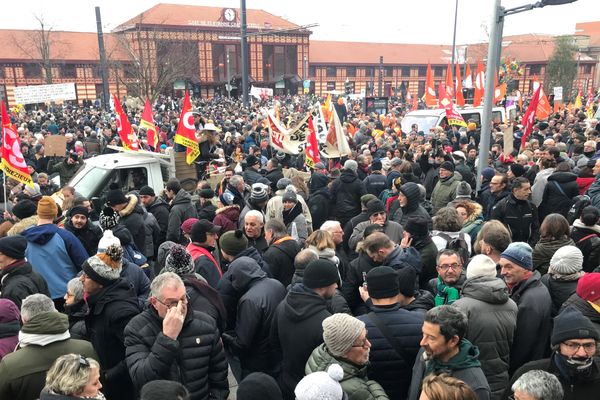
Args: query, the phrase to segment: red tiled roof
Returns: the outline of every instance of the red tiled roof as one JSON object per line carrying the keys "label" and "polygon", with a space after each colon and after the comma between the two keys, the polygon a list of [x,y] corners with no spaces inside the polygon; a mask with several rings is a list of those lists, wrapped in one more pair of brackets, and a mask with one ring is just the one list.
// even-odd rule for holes
{"label": "red tiled roof", "polygon": [[[160,3],[115,28],[115,31],[132,28],[141,23],[143,25],[156,25],[179,26],[191,27],[196,26],[211,26],[211,24],[222,20],[222,13],[224,9],[230,7],[215,7],[187,5]],[[262,10],[252,9],[247,9],[247,23],[249,29],[266,28],[298,28],[299,26],[279,17]],[[239,9],[235,8],[236,14],[236,20],[239,21],[240,15]]]}
{"label": "red tiled roof", "polygon": [[596,47],[600,46],[600,20],[595,22],[585,22],[576,24],[576,30],[575,35],[586,35],[590,36],[589,46]]}
{"label": "red tiled roof", "polygon": [[[49,35],[50,49],[50,59],[55,60],[60,60],[76,62],[92,61],[97,62],[99,58],[97,33],[81,32],[50,31]],[[39,51],[35,48],[35,43],[39,41],[39,31],[31,30],[14,30],[0,29],[0,60],[5,61],[16,60],[41,59]],[[110,60],[128,60],[129,58],[115,36],[111,34],[105,34],[104,39],[107,56]]]}

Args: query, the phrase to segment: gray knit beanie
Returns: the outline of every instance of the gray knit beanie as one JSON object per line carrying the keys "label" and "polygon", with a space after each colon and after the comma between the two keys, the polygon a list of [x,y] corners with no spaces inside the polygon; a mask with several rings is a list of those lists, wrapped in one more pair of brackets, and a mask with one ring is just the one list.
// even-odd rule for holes
{"label": "gray knit beanie", "polygon": [[184,247],[178,244],[171,247],[169,253],[166,258],[165,262],[165,266],[162,272],[172,272],[180,276],[186,275],[194,273],[194,263],[192,257],[186,250]]}
{"label": "gray knit beanie", "polygon": [[337,357],[340,357],[346,354],[352,347],[355,341],[358,339],[365,328],[365,324],[356,318],[344,313],[336,313],[322,321],[324,343],[331,354]]}
{"label": "gray knit beanie", "polygon": [[575,246],[571,245],[567,245],[557,250],[551,258],[548,272],[551,274],[568,275],[574,274],[582,271],[582,267],[584,259],[581,250]]}

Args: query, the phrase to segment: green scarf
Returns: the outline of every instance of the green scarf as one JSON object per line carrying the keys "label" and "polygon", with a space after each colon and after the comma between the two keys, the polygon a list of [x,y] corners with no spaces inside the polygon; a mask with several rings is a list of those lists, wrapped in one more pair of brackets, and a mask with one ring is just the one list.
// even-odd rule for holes
{"label": "green scarf", "polygon": [[460,293],[458,289],[451,286],[447,286],[438,275],[437,292],[435,299],[435,306],[438,306],[446,304],[450,305],[451,304],[460,298]]}
{"label": "green scarf", "polygon": [[463,338],[459,345],[459,353],[447,362],[442,362],[436,359],[431,359],[426,363],[425,376],[434,373],[438,374],[440,373],[465,369],[470,368],[480,367],[481,365],[478,359],[479,355],[479,349],[467,340]]}

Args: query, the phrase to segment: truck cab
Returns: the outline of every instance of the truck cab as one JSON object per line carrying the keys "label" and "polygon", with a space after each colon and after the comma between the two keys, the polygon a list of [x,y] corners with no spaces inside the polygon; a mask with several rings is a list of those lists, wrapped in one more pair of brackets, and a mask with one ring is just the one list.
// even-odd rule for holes
{"label": "truck cab", "polygon": [[[426,133],[436,126],[446,127],[448,123],[446,117],[445,109],[427,109],[421,110],[411,111],[404,116],[401,122],[402,132],[410,132],[412,124],[418,125],[418,130]],[[463,108],[457,108],[458,112],[462,115],[465,122],[472,120],[480,127],[482,119],[483,107],[465,107]],[[506,123],[506,110],[501,107],[493,107],[492,112],[492,117],[495,123]]]}

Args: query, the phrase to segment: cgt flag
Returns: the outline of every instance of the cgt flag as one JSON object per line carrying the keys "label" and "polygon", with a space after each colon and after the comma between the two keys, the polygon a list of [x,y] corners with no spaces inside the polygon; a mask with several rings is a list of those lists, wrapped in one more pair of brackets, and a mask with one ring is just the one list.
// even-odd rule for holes
{"label": "cgt flag", "polygon": [[455,66],[456,74],[456,102],[459,106],[463,107],[465,104],[465,100],[462,91],[462,80],[461,76],[460,67],[458,63],[457,62]]}
{"label": "cgt flag", "polygon": [[190,166],[200,154],[199,145],[196,136],[196,129],[194,123],[194,116],[192,110],[189,94],[186,89],[184,100],[176,133],[174,138],[174,142],[183,146],[186,147],[186,161]]}
{"label": "cgt flag", "polygon": [[531,134],[535,120],[536,112],[540,98],[541,90],[541,85],[538,86],[533,95],[529,105],[525,114],[523,118],[524,123],[523,130],[523,134],[521,140],[521,148],[525,148],[528,136]]}
{"label": "cgt flag", "polygon": [[447,120],[449,125],[456,125],[464,127],[467,127],[463,117],[456,109],[449,95],[445,90],[444,86],[440,82],[439,90],[440,104],[445,110]]}
{"label": "cgt flag", "polygon": [[158,143],[158,130],[154,122],[150,103],[148,99],[146,99],[145,104],[140,123],[140,128],[146,129],[147,141],[154,151],[157,151]]}
{"label": "cgt flag", "polygon": [[139,145],[137,136],[133,130],[130,123],[128,118],[123,109],[116,95],[113,95],[114,100],[114,104],[116,115],[117,130],[122,142],[124,148],[129,150],[138,151],[139,149]]}
{"label": "cgt flag", "polygon": [[308,125],[308,134],[306,146],[305,151],[305,164],[313,170],[317,162],[321,162],[320,157],[319,148],[317,140],[315,127],[312,115],[309,114]]}
{"label": "cgt flag", "polygon": [[33,181],[28,171],[27,165],[21,151],[21,145],[19,136],[16,132],[9,119],[8,114],[3,101],[0,101],[2,121],[2,135],[1,168],[7,176],[27,185],[31,187],[34,187]]}
{"label": "cgt flag", "polygon": [[425,93],[425,103],[427,107],[437,107],[438,103],[436,96],[433,77],[432,69],[430,64],[428,63],[427,69]]}

